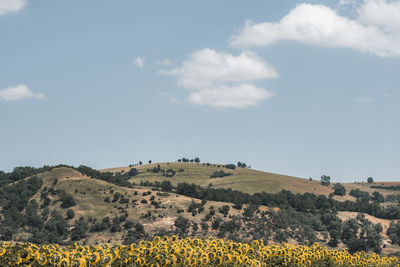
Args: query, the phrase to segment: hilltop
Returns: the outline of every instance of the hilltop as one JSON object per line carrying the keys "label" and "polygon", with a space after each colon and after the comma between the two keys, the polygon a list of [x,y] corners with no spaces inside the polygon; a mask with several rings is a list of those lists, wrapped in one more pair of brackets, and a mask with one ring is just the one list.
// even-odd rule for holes
{"label": "hilltop", "polygon": [[[277,193],[283,190],[287,190],[296,193],[302,194],[306,192],[327,195],[333,191],[328,187],[320,185],[319,181],[311,181],[307,179],[284,175],[277,174],[255,170],[247,168],[235,167],[235,169],[229,169],[223,164],[191,163],[165,162],[134,166],[138,171],[137,175],[130,179],[130,182],[139,183],[142,181],[147,181],[152,182],[157,181],[168,180],[174,185],[184,182],[197,184],[204,187],[211,185],[212,188],[229,188],[252,194],[258,192]],[[158,167],[163,170],[173,169],[175,173],[174,177],[167,177],[163,176],[162,172],[147,171]],[[132,167],[120,167],[116,168],[111,168],[100,170],[106,172],[127,173]],[[215,171],[223,171],[232,175],[219,178],[209,178]]]}

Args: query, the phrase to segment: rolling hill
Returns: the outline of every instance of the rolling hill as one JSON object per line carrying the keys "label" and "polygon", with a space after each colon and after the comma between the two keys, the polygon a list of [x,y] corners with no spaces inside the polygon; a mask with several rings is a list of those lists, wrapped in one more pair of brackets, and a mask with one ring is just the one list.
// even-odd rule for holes
{"label": "rolling hill", "polygon": [[[86,244],[127,242],[150,237],[155,234],[167,234],[176,233],[184,236],[203,237],[209,235],[247,241],[259,238],[271,243],[288,242],[294,243],[317,242],[331,244],[333,238],[339,247],[344,247],[347,241],[339,236],[335,239],[334,235],[338,225],[343,232],[347,222],[361,227],[356,236],[364,232],[379,234],[375,224],[381,223],[383,240],[374,245],[383,247],[383,253],[395,252],[400,250],[396,244],[392,244],[387,233],[391,222],[397,222],[386,217],[390,215],[399,217],[397,208],[381,213],[373,211],[381,217],[377,218],[370,214],[360,218],[352,207],[358,200],[347,193],[352,189],[358,189],[368,193],[379,192],[383,195],[397,194],[395,190],[375,189],[364,183],[346,183],[347,194],[330,198],[333,191],[332,186],[323,186],[317,181],[276,174],[238,167],[231,169],[221,164],[205,164],[166,162],[130,167],[111,168],[98,171],[88,168],[62,166],[47,168],[43,171],[0,187],[0,203],[1,211],[0,238],[21,241],[64,243],[80,242]],[[155,182],[167,181],[173,186],[165,191]],[[370,201],[358,206],[368,212],[368,205],[377,209],[376,204]],[[216,172],[222,171],[231,175],[219,178],[209,178]],[[378,204],[382,207],[395,207],[396,203],[389,202]],[[186,192],[179,189],[178,184],[187,183]],[[18,199],[20,209],[13,207],[14,199]],[[127,175],[133,167],[137,170],[133,176]],[[147,187],[142,182],[151,182]],[[254,194],[266,191],[268,194]],[[189,184],[197,184],[197,189]],[[197,193],[203,190],[202,197]],[[316,195],[303,195],[310,192]]]}
{"label": "rolling hill", "polygon": [[[320,185],[319,181],[310,181],[306,179],[271,173],[245,168],[235,168],[234,170],[226,168],[223,164],[205,164],[187,163],[168,162],[164,163],[158,163],[135,166],[138,171],[138,175],[130,179],[131,182],[140,183],[140,181],[149,181],[151,182],[165,180],[169,180],[172,184],[176,185],[181,182],[194,183],[204,187],[208,186],[212,184],[211,188],[229,188],[252,194],[258,192],[277,193],[283,190],[287,190],[296,193],[302,194],[306,192],[327,195],[333,191],[328,187]],[[172,169],[177,173],[172,177],[167,178],[160,173],[150,172],[146,170],[158,167],[165,170]],[[100,170],[106,172],[127,172],[132,168],[128,167],[119,167]],[[209,178],[213,173],[220,170],[233,175],[220,178]],[[179,173],[179,169],[184,170]]]}

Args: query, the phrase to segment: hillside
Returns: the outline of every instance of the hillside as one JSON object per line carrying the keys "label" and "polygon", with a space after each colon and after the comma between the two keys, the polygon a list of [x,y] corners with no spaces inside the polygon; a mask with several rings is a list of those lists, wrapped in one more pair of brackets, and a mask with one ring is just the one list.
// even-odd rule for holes
{"label": "hillside", "polygon": [[[275,243],[288,242],[295,244],[303,244],[317,242],[340,248],[350,244],[355,237],[365,250],[387,253],[399,251],[399,247],[389,234],[396,230],[390,224],[400,218],[400,210],[394,202],[378,203],[368,200],[361,201],[350,195],[336,196],[332,199],[328,196],[332,191],[332,187],[322,186],[316,181],[274,174],[243,168],[230,169],[223,166],[186,163],[161,163],[136,166],[137,172],[132,172],[132,167],[115,168],[99,171],[83,166],[77,168],[65,166],[19,169],[2,177],[9,183],[0,187],[0,205],[1,209],[0,240],[28,241],[39,243],[54,243],[69,244],[75,242],[87,244],[131,242],[150,238],[154,235],[175,234],[183,237],[187,236],[200,237],[213,236],[249,242],[254,239],[263,239],[265,243]],[[367,184],[345,184],[347,188],[362,188],[367,195],[370,189]],[[232,175],[221,178],[209,178],[213,173],[221,170]],[[141,185],[141,181],[152,182],[147,186]],[[364,216],[359,215],[359,211],[369,213]],[[315,195],[301,194],[309,191]],[[251,194],[263,191],[268,192],[261,194]],[[161,182],[166,180],[164,188]],[[227,190],[231,188],[239,191]]]}
{"label": "hillside", "polygon": [[[252,194],[258,192],[278,193],[282,190],[287,190],[296,193],[303,193],[308,192],[318,194],[329,195],[332,191],[329,187],[323,186],[317,181],[310,181],[306,179],[271,173],[245,168],[236,167],[234,170],[226,168],[223,164],[206,164],[168,162],[166,163],[158,163],[135,166],[138,171],[138,175],[129,180],[138,184],[141,181],[149,181],[151,182],[164,180],[168,180],[175,185],[181,182],[194,183],[204,187],[208,186],[212,184],[211,188],[229,188]],[[166,177],[159,173],[149,172],[148,169],[156,168],[159,165],[163,170],[173,169],[177,173],[172,177]],[[220,170],[233,175],[220,178],[209,178],[213,173]],[[112,168],[101,170],[111,172],[127,172],[132,168],[128,167],[120,167],[118,168]],[[182,173],[178,169],[183,169]]]}

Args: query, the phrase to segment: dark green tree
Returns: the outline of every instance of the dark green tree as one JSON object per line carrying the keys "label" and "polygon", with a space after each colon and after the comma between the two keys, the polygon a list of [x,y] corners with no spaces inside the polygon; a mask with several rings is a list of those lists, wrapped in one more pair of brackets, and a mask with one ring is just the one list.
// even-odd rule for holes
{"label": "dark green tree", "polygon": [[334,194],[337,195],[344,196],[346,193],[346,189],[342,184],[338,183],[337,183],[333,186],[334,192]]}
{"label": "dark green tree", "polygon": [[330,185],[330,176],[322,175],[320,181],[321,179],[321,185],[328,186]]}

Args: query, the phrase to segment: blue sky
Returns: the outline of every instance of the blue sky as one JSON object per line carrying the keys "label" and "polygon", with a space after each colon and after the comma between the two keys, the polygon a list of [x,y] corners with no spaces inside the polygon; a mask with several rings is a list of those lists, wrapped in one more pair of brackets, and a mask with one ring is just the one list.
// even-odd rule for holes
{"label": "blue sky", "polygon": [[244,161],[256,169],[308,178],[328,174],[335,181],[365,180],[369,175],[378,180],[400,180],[400,107],[399,103],[400,65],[400,1],[369,0],[365,1],[216,1],[71,1],[0,0],[0,169],[8,171],[19,165],[39,166],[56,164],[87,165],[97,168],[122,166],[141,161],[173,161],[181,157],[200,157],[203,161],[226,163]]}

